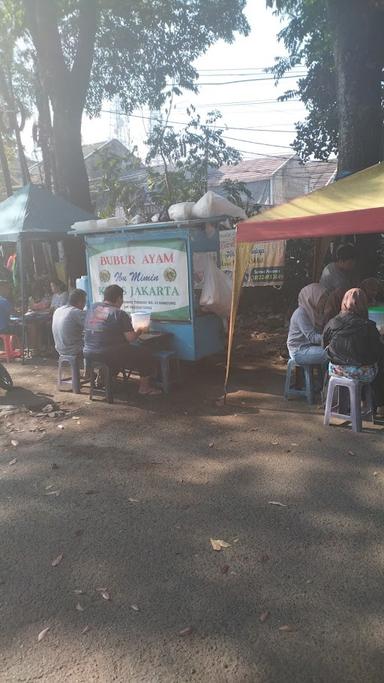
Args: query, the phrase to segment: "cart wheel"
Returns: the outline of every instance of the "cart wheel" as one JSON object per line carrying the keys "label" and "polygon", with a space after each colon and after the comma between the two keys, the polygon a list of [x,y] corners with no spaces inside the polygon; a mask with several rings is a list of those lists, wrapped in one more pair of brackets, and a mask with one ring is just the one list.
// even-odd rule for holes
{"label": "cart wheel", "polygon": [[10,375],[4,366],[0,363],[0,387],[6,391],[10,390],[13,386],[13,381]]}

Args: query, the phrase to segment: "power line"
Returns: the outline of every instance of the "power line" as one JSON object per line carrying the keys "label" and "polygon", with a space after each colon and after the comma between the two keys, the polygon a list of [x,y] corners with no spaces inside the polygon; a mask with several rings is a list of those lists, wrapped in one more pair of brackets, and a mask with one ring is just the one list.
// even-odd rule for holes
{"label": "power line", "polygon": [[[225,81],[217,82],[201,82],[197,81],[196,84],[198,86],[217,86],[233,84],[246,83],[251,82],[274,81],[278,80],[275,77],[264,77],[260,78],[250,78],[246,79]],[[295,79],[306,76],[306,72],[294,75],[287,75],[283,76],[278,79],[279,81],[284,80],[291,79]],[[175,83],[171,85],[179,86],[179,84]]]}
{"label": "power line", "polygon": [[229,136],[223,135],[223,138],[228,140],[232,140],[238,142],[244,142],[248,144],[252,144],[276,148],[291,149],[291,147],[289,146],[277,144],[269,143],[265,143],[248,140],[235,138]]}
{"label": "power line", "polygon": [[[295,133],[295,130],[291,130],[271,129],[265,128],[243,127],[238,127],[228,126],[224,124],[221,126],[217,126],[213,124],[203,124],[205,127],[220,130],[237,130],[261,132],[277,133]],[[131,117],[149,120],[153,120],[157,123],[161,124],[165,122],[159,119],[157,120],[152,117],[143,115],[127,114],[123,112],[119,112],[119,114]],[[168,124],[185,126],[188,122],[173,121],[169,120]],[[100,112],[105,113],[116,114],[116,111],[104,109]],[[236,138],[227,138],[230,139],[237,140],[241,142],[252,142],[247,140],[239,140]],[[251,143],[254,144],[265,144],[263,143]],[[170,127],[170,125],[166,125],[163,127]],[[273,146],[280,146],[278,145],[270,145]]]}

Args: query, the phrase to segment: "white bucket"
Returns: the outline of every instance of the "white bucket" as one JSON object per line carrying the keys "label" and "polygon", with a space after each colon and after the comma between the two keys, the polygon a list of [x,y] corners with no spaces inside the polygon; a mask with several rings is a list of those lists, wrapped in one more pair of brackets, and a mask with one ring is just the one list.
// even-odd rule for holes
{"label": "white bucket", "polygon": [[146,331],[149,329],[151,316],[151,312],[140,311],[136,311],[131,314],[132,325],[135,331],[139,330]]}

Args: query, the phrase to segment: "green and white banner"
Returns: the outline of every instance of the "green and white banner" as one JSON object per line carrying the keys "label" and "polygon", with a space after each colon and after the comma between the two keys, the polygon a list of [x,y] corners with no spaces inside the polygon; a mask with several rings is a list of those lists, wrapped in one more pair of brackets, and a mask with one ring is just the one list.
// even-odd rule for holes
{"label": "green and white banner", "polygon": [[129,313],[136,311],[144,311],[151,312],[151,317],[160,320],[190,320],[188,268],[186,245],[185,240],[165,240],[136,242],[112,239],[98,244],[88,244],[89,265],[93,302],[102,300],[105,288],[109,285],[116,284],[124,289],[124,301],[123,308]]}

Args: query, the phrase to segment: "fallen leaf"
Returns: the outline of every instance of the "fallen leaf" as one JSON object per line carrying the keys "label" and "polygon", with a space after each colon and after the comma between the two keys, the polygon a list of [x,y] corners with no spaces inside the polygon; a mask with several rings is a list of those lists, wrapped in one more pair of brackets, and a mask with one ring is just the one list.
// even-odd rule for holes
{"label": "fallen leaf", "polygon": [[100,593],[103,599],[108,601],[111,600],[111,597],[108,591],[106,590],[102,590]]}
{"label": "fallen leaf", "polygon": [[139,500],[137,499],[132,498],[128,498],[128,501],[132,503],[139,503]]}
{"label": "fallen leaf", "polygon": [[49,486],[48,484],[45,488],[45,490],[49,490],[53,488],[54,488],[54,484],[50,484]]}
{"label": "fallen leaf", "polygon": [[239,539],[237,536],[236,538],[234,538],[232,542],[235,543],[236,543],[240,540]]}
{"label": "fallen leaf", "polygon": [[64,425],[60,424],[58,426],[57,424],[57,429],[62,430],[64,429]]}
{"label": "fallen leaf", "polygon": [[281,626],[277,629],[281,632],[294,632],[297,630],[295,626],[291,624],[286,624]]}
{"label": "fallen leaf", "polygon": [[373,474],[374,477],[377,477],[379,473],[375,471]]}
{"label": "fallen leaf", "polygon": [[19,444],[20,443],[16,440],[11,440],[11,444],[13,447],[17,447]]}
{"label": "fallen leaf", "polygon": [[265,623],[269,618],[270,617],[270,613],[269,611],[265,611],[260,615],[259,620],[261,623]]}
{"label": "fallen leaf", "polygon": [[297,447],[299,445],[296,443],[291,443],[290,445],[293,447]]}
{"label": "fallen leaf", "polygon": [[274,446],[275,446],[279,445],[279,441],[273,441],[270,443]]}
{"label": "fallen leaf", "polygon": [[81,632],[82,635],[87,633],[90,629],[91,628],[87,625],[88,626],[85,626],[83,630]]}
{"label": "fallen leaf", "polygon": [[80,612],[83,612],[85,608],[78,602],[76,605],[76,610]]}
{"label": "fallen leaf", "polygon": [[60,494],[60,490],[53,490],[45,493],[44,495],[49,496],[58,496]]}
{"label": "fallen leaf", "polygon": [[227,574],[229,570],[229,566],[228,564],[224,564],[220,569],[221,573],[225,575]]}
{"label": "fallen leaf", "polygon": [[258,431],[258,428],[251,428],[250,430],[251,432],[255,432]]}
{"label": "fallen leaf", "polygon": [[131,608],[132,610],[136,612],[139,612],[140,610],[141,609],[137,606],[139,605],[133,604],[132,603]]}
{"label": "fallen leaf", "polygon": [[348,453],[349,456],[355,456],[355,453],[351,450],[349,450]]}
{"label": "fallen leaf", "polygon": [[17,459],[15,458],[11,460],[8,464],[12,466],[13,465],[17,463]]}
{"label": "fallen leaf", "polygon": [[214,442],[213,441],[208,444],[209,448],[213,448],[214,446]]}
{"label": "fallen leaf", "polygon": [[53,567],[57,567],[61,562],[62,561],[64,556],[63,553],[61,553],[51,562],[51,566]]}
{"label": "fallen leaf", "polygon": [[72,420],[80,420],[80,417],[78,416],[72,416]]}
{"label": "fallen leaf", "polygon": [[41,642],[45,637],[50,629],[50,627],[47,627],[44,629],[39,633],[37,638],[38,642]]}
{"label": "fallen leaf", "polygon": [[73,592],[78,595],[83,595],[84,593],[85,592],[81,589],[74,589],[74,591]]}
{"label": "fallen leaf", "polygon": [[268,504],[281,507],[287,507],[287,505],[282,503],[278,501],[268,501]]}
{"label": "fallen leaf", "polygon": [[221,551],[221,549],[230,547],[230,544],[229,544],[223,540],[219,539],[212,539],[211,537],[210,542],[213,549],[213,550],[217,551]]}
{"label": "fallen leaf", "polygon": [[184,637],[189,635],[193,632],[193,628],[190,626],[189,626],[182,629],[178,632],[178,635]]}

